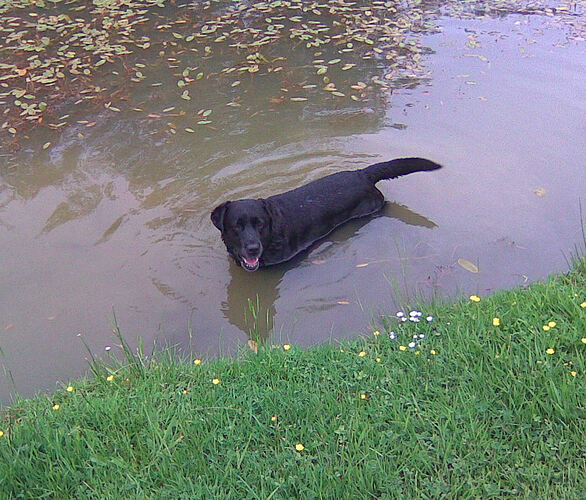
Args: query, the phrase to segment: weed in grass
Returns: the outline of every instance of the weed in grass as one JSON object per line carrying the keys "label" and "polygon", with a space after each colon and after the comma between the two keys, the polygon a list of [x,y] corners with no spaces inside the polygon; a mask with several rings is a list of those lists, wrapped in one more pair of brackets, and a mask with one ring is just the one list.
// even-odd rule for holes
{"label": "weed in grass", "polygon": [[583,258],[586,254],[586,220],[584,216],[581,199],[579,202],[579,213],[580,225],[582,240],[581,244],[575,244],[572,252],[571,250],[569,257],[564,255],[568,268],[583,272],[586,272],[586,259]]}
{"label": "weed in grass", "polygon": [[245,310],[244,315],[245,324],[248,331],[249,345],[256,351],[257,346],[265,343],[269,335],[271,322],[270,311],[267,309],[263,318],[261,311],[262,311],[259,297],[257,293],[255,301],[249,298],[247,300],[248,308]]}

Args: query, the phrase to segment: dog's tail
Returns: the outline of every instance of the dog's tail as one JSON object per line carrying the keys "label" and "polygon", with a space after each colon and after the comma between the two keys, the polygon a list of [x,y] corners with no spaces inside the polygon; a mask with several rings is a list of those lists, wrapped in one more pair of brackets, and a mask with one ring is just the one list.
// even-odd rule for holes
{"label": "dog's tail", "polygon": [[398,158],[390,161],[378,163],[366,167],[363,171],[373,184],[381,180],[394,178],[420,171],[429,171],[443,168],[438,164],[429,160],[421,158]]}

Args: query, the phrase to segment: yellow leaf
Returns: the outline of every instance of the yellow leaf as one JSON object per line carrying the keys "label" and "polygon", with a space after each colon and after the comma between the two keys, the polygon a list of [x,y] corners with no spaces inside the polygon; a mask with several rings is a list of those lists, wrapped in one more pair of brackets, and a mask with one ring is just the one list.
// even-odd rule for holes
{"label": "yellow leaf", "polygon": [[461,258],[459,258],[457,262],[463,268],[472,273],[479,273],[479,270],[477,266],[471,262],[465,259]]}

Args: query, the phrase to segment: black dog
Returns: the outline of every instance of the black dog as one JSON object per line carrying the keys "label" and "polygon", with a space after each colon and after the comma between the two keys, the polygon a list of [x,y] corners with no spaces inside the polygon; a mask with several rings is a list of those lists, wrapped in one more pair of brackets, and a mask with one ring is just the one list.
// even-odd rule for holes
{"label": "black dog", "polygon": [[214,209],[211,215],[212,222],[220,230],[227,249],[237,263],[249,271],[255,271],[261,266],[273,265],[287,261],[344,222],[379,211],[384,205],[384,195],[374,186],[378,181],[397,177],[419,171],[428,171],[442,168],[437,163],[421,158],[402,158],[375,164],[360,170],[339,172],[319,179],[293,190],[264,199],[247,199],[225,202]]}

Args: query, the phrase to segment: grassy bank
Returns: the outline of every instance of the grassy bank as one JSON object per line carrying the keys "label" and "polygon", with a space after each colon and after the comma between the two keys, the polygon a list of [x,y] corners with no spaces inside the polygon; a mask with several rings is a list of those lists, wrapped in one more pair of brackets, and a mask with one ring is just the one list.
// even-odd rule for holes
{"label": "grassy bank", "polygon": [[498,498],[518,496],[525,498],[586,498],[586,259],[581,259],[572,272],[532,286],[424,310],[419,322],[389,317],[380,330],[351,343],[305,349],[283,346],[243,354],[238,360],[176,362],[171,355],[110,368],[95,366],[97,377],[67,386],[53,395],[19,402],[2,413],[0,447],[1,498],[370,498]]}

